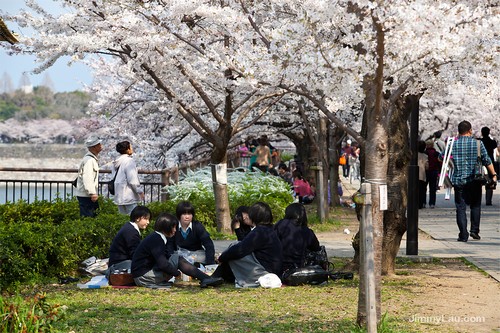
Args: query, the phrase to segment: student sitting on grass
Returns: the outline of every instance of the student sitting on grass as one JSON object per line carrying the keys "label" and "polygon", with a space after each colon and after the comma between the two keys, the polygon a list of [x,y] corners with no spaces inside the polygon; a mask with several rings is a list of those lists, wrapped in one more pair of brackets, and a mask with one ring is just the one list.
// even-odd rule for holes
{"label": "student sitting on grass", "polygon": [[268,273],[272,273],[281,276],[282,270],[282,251],[280,242],[276,233],[273,229],[271,208],[266,203],[258,202],[251,206],[248,212],[249,218],[249,222],[252,226],[252,230],[239,242],[233,244],[218,257],[219,265],[211,277],[222,277],[228,282],[235,282],[235,286],[240,288],[259,287],[258,279]]}
{"label": "student sitting on grass", "polygon": [[109,250],[109,254],[108,269],[105,276],[109,279],[109,275],[116,270],[130,272],[132,259],[134,253],[142,239],[140,231],[146,229],[150,222],[151,212],[146,206],[136,206],[132,211],[130,215],[130,221],[124,224],[114,238]]}
{"label": "student sitting on grass", "polygon": [[167,288],[171,286],[170,279],[178,276],[182,273],[200,280],[200,287],[205,288],[209,286],[217,286],[223,283],[223,279],[219,278],[213,278],[207,275],[190,263],[183,257],[176,254],[167,254],[166,248],[167,238],[171,237],[175,234],[178,223],[177,217],[167,213],[161,213],[155,221],[154,232],[149,235],[140,243],[133,256],[131,268],[136,285],[151,288]]}

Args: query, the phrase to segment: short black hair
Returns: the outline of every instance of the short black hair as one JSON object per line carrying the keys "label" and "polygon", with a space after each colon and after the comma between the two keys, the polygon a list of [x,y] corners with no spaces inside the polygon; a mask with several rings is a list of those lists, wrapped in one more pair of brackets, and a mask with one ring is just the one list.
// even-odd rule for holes
{"label": "short black hair", "polygon": [[472,129],[472,127],[471,123],[465,120],[461,122],[460,122],[458,126],[458,133],[461,135],[465,134]]}
{"label": "short black hair", "polygon": [[135,222],[142,217],[152,218],[151,217],[151,213],[150,209],[145,206],[136,206],[132,211],[130,214],[130,220],[131,222]]}
{"label": "short black hair", "polygon": [[189,214],[193,215],[193,220],[195,215],[195,210],[193,205],[188,201],[182,201],[180,202],[179,202],[176,208],[176,215],[178,219],[184,214]]}
{"label": "short black hair", "polygon": [[484,139],[484,137],[488,137],[490,133],[490,129],[487,127],[482,127],[481,129],[481,133],[483,137]]}
{"label": "short black hair", "polygon": [[251,221],[256,225],[272,225],[273,221],[273,219],[272,212],[270,207],[267,203],[261,202],[257,202],[249,208],[248,214]]}
{"label": "short black hair", "polygon": [[116,151],[121,154],[125,154],[127,151],[131,146],[129,141],[121,141],[123,142],[119,142],[116,146]]}
{"label": "short black hair", "polygon": [[157,218],[154,225],[154,230],[158,232],[166,234],[170,234],[175,229],[178,224],[178,220],[177,219],[174,215],[167,213],[161,213]]}

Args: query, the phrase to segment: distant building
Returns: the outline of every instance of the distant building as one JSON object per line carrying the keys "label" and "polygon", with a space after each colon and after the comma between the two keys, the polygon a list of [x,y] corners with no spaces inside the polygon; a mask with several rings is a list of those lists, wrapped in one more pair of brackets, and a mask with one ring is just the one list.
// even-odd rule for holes
{"label": "distant building", "polygon": [[20,81],[19,88],[22,91],[26,94],[30,94],[33,93],[33,87],[27,74],[25,73],[23,73],[23,74]]}

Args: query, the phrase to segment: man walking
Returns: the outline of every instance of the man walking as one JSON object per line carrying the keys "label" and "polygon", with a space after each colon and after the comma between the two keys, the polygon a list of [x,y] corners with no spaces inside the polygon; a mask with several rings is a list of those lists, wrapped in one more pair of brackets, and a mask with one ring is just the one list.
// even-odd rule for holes
{"label": "man walking", "polygon": [[[452,150],[452,157],[454,164],[454,172],[451,178],[454,190],[454,196],[456,208],[456,221],[459,229],[459,233],[457,241],[467,242],[469,235],[474,239],[480,240],[479,232],[481,209],[481,184],[473,181],[475,173],[475,166],[478,155],[477,146],[479,141],[480,147],[479,156],[483,165],[486,166],[491,175],[494,177],[494,181],[497,181],[497,176],[494,171],[493,165],[482,142],[475,139],[472,135],[472,127],[469,121],[461,121],[458,126],[459,138],[453,143]],[[467,231],[467,216],[466,211],[467,205],[470,205],[470,211],[471,220],[470,235]]]}
{"label": "man walking", "polygon": [[98,199],[98,185],[99,169],[97,157],[102,150],[102,140],[96,135],[90,135],[85,142],[88,151],[81,161],[78,172],[76,196],[79,202],[80,212],[80,216],[85,217],[95,217],[97,209],[99,208]]}

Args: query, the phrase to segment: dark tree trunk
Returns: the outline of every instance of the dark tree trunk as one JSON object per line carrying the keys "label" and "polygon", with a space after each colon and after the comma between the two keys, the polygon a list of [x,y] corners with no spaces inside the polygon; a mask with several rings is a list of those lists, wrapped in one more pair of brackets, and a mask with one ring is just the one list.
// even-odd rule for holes
{"label": "dark tree trunk", "polygon": [[384,218],[384,228],[382,268],[382,275],[392,275],[395,271],[395,261],[399,250],[402,237],[406,231],[406,216],[407,200],[408,178],[408,167],[410,159],[409,142],[409,133],[408,120],[410,113],[410,107],[400,99],[393,104],[389,106],[392,110],[392,116],[389,124],[388,133],[390,138],[389,143],[389,154],[388,175],[387,179],[388,187],[388,209],[385,213]]}

